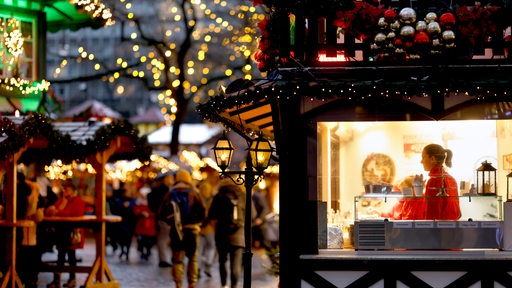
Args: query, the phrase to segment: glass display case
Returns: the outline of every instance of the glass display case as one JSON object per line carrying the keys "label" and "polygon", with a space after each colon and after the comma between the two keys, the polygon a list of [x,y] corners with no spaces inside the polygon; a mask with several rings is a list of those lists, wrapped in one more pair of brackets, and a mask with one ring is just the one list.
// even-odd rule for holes
{"label": "glass display case", "polygon": [[431,250],[460,249],[500,249],[503,244],[503,217],[501,196],[468,195],[451,197],[450,201],[457,197],[460,204],[461,216],[458,220],[427,220],[411,217],[402,218],[402,214],[417,216],[413,213],[406,214],[405,204],[413,208],[426,206],[417,205],[414,203],[426,203],[430,201],[438,201],[441,197],[421,197],[405,196],[400,193],[394,194],[368,194],[355,197],[354,203],[355,215],[353,239],[354,248],[358,250],[371,249],[427,249]]}
{"label": "glass display case", "polygon": [[[354,211],[355,221],[359,220],[378,219],[387,219],[394,220],[393,213],[400,201],[412,201],[422,199],[421,197],[405,196],[400,193],[381,194],[375,193],[373,194],[367,194],[354,197]],[[502,197],[495,195],[490,196],[472,195],[466,195],[462,196],[458,196],[460,204],[461,212],[460,220],[469,221],[497,221],[502,220]]]}
{"label": "glass display case", "polygon": [[[354,197],[354,217],[353,222],[336,213],[328,213],[328,248],[349,249],[392,249],[396,248],[413,249],[476,248],[499,248],[501,241],[496,235],[501,234],[503,214],[502,196],[494,196],[470,195],[458,196],[462,215],[458,221],[404,220],[399,218],[400,203],[406,201],[427,200],[426,198],[420,197],[405,196],[400,193],[370,193]],[[376,244],[372,241],[379,238],[384,242]],[[446,235],[460,235],[454,238]],[[456,242],[447,242],[446,239],[451,239]],[[370,238],[370,242],[363,240]]]}

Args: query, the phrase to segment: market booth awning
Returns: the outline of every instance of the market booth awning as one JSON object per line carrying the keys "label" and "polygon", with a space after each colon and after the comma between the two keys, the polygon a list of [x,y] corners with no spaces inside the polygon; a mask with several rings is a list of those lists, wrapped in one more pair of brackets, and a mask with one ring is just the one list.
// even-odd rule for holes
{"label": "market booth awning", "polygon": [[100,120],[105,118],[116,119],[123,119],[122,115],[118,112],[99,101],[95,100],[88,100],[76,106],[71,108],[63,113],[62,116],[63,118],[75,121],[82,121],[87,120],[90,118],[95,118]]}
{"label": "market booth awning", "polygon": [[266,97],[260,97],[267,89],[271,89],[277,82],[270,80],[266,80],[255,84],[247,82],[240,87],[240,90],[227,88],[226,92],[212,98],[206,103],[197,105],[197,110],[201,117],[214,123],[222,123],[239,134],[247,140],[251,138],[248,134],[262,134],[265,138],[274,139],[274,128],[275,114],[273,114],[275,102],[272,98]]}
{"label": "market booth awning", "polygon": [[[291,68],[279,69],[271,79],[257,83],[250,87],[229,93],[222,93],[197,106],[197,110],[203,119],[216,123],[222,123],[242,135],[261,133],[269,139],[278,137],[280,124],[279,105],[286,105],[299,97],[309,100],[300,108],[304,113],[324,104],[345,102],[355,107],[372,102],[393,101],[402,105],[416,105],[419,112],[431,119],[444,119],[451,116],[453,112],[473,105],[489,103],[490,106],[499,101],[509,101],[512,94],[512,63],[501,60],[483,60],[463,63],[454,63],[442,65],[413,64],[392,66],[375,63],[371,65],[355,65],[351,63],[337,67],[306,67],[301,69]],[[484,109],[479,113],[488,113]]]}

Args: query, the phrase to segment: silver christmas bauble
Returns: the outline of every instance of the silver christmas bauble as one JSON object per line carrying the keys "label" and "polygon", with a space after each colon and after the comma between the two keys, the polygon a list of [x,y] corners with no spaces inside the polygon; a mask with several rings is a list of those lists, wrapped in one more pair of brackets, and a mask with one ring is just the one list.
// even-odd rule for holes
{"label": "silver christmas bauble", "polygon": [[381,29],[385,29],[388,25],[388,24],[385,19],[386,18],[382,17],[380,19],[379,17],[378,25]]}
{"label": "silver christmas bauble", "polygon": [[414,36],[415,32],[415,30],[412,26],[406,25],[401,28],[400,35],[404,37],[410,37]]}
{"label": "silver christmas bauble", "polygon": [[447,42],[450,43],[454,41],[455,39],[455,33],[451,30],[444,30],[442,34],[442,39]]}
{"label": "silver christmas bauble", "polygon": [[416,29],[418,32],[421,31],[425,31],[427,28],[427,23],[424,21],[418,21],[416,24]]}
{"label": "silver christmas bauble", "polygon": [[429,23],[437,21],[437,14],[433,12],[430,12],[426,15],[425,20],[428,25]]}
{"label": "silver christmas bauble", "polygon": [[396,30],[400,29],[401,24],[400,23],[398,20],[390,24],[390,27],[391,29],[396,31]]}
{"label": "silver christmas bauble", "polygon": [[427,29],[428,33],[433,34],[439,34],[441,32],[441,28],[439,24],[440,23],[435,22],[431,22],[427,25]]}
{"label": "silver christmas bauble", "polygon": [[400,20],[404,23],[407,24],[411,24],[415,22],[416,20],[416,13],[414,9],[410,8],[404,8],[400,11],[399,16]]}
{"label": "silver christmas bauble", "polygon": [[386,35],[383,33],[378,33],[375,37],[374,39],[375,43],[381,43],[385,41],[386,39]]}

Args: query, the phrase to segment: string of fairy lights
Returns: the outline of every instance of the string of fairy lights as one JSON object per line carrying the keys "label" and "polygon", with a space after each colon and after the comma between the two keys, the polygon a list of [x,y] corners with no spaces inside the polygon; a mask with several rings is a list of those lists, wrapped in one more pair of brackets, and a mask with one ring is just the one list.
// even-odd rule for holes
{"label": "string of fairy lights", "polygon": [[80,9],[85,11],[88,15],[94,19],[101,19],[105,27],[115,24],[112,13],[109,8],[98,0],[69,0],[70,3],[74,5]]}
{"label": "string of fairy lights", "polygon": [[[0,47],[2,46],[6,49],[1,49],[0,56],[3,63],[7,63],[6,67],[3,67],[4,71],[4,75],[9,75],[5,72],[10,72],[11,77],[0,78],[0,88],[6,91],[18,92],[22,95],[36,94],[48,91],[50,86],[50,82],[44,79],[37,81],[33,81],[23,78],[19,70],[24,52],[24,45],[25,41],[24,36],[21,30],[21,24],[19,20],[12,16],[6,19],[0,18]],[[109,26],[115,23],[110,9],[99,1],[95,0],[70,0],[71,3],[94,19],[101,19],[105,26]]]}
{"label": "string of fairy lights", "polygon": [[[178,111],[178,104],[176,100],[176,89],[183,88],[186,96],[196,103],[200,102],[202,98],[214,96],[217,92],[216,88],[208,87],[204,90],[204,86],[208,86],[210,79],[222,76],[228,78],[235,77],[235,73],[230,66],[241,59],[250,64],[241,65],[244,79],[252,79],[256,65],[255,61],[249,61],[257,49],[258,30],[255,24],[264,19],[264,14],[255,7],[241,3],[237,4],[224,0],[190,0],[190,8],[183,11],[174,2],[166,2],[168,6],[163,5],[159,16],[163,21],[159,28],[163,32],[160,39],[165,46],[165,50],[161,53],[148,45],[144,45],[144,40],[135,27],[136,23],[145,10],[140,8],[141,3],[119,0],[130,29],[126,29],[133,54],[134,59],[128,59],[132,56],[114,58],[115,63],[101,62],[88,47],[79,47],[77,51],[77,62],[89,61],[93,63],[94,70],[98,72],[113,70],[114,66],[118,71],[124,69],[125,71],[112,73],[102,78],[102,80],[116,86],[115,91],[120,94],[124,93],[125,89],[119,79],[125,76],[149,80],[153,91],[158,91],[156,95],[167,124],[172,124]],[[181,70],[176,61],[183,35],[189,29],[193,29],[192,38],[194,47],[185,62],[185,66]],[[52,75],[56,79],[71,64],[68,59],[63,59]],[[219,56],[214,52],[221,47],[227,51],[222,58],[230,61],[218,61]],[[185,76],[183,81],[178,80],[180,75]],[[134,65],[134,60],[139,65]]]}
{"label": "string of fairy lights", "polygon": [[3,58],[3,62],[8,64],[3,67],[5,75],[9,73],[13,76],[0,79],[0,88],[6,91],[16,91],[24,95],[35,93],[37,93],[48,90],[50,84],[47,80],[35,81],[36,82],[21,78],[19,70],[21,57],[24,52],[23,46],[24,44],[24,38],[20,28],[20,21],[12,17],[5,19],[0,17],[0,45],[5,47],[5,50],[0,53],[0,57]]}

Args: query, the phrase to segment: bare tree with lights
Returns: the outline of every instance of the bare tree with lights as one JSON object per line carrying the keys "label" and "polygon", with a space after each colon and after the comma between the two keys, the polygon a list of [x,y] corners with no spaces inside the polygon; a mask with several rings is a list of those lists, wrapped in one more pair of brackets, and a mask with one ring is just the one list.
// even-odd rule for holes
{"label": "bare tree with lights", "polygon": [[[105,57],[97,56],[106,48],[96,45],[69,47],[59,64],[49,68],[53,79],[49,79],[52,85],[74,84],[101,79],[109,91],[120,94],[124,92],[124,85],[132,85],[136,79],[140,87],[156,97],[168,124],[173,125],[170,147],[171,156],[178,154],[179,144],[178,137],[181,125],[185,120],[192,105],[218,93],[217,87],[238,78],[250,79],[262,78],[252,58],[257,49],[258,30],[255,24],[263,19],[263,12],[260,8],[254,7],[250,1],[200,0],[161,0],[128,2],[110,0],[105,2],[113,12],[116,24],[106,29],[111,29],[115,47],[111,49],[112,55]],[[64,73],[71,61],[77,61],[90,69],[82,68],[78,76],[76,71]],[[56,54],[63,54],[57,50]]]}

